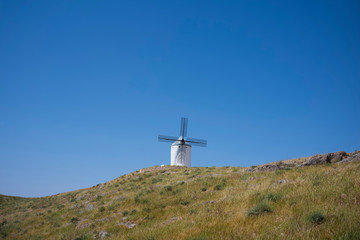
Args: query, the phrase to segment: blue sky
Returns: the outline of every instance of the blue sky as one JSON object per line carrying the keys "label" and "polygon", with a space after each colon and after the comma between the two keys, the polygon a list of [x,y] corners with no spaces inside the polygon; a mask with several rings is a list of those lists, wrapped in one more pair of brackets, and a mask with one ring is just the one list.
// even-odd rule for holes
{"label": "blue sky", "polygon": [[192,166],[249,166],[274,161],[342,150],[350,152],[360,148],[360,5],[358,1],[63,1],[0,1],[0,194],[23,196],[43,196],[92,186],[144,167],[170,163],[170,144],[157,142],[157,134],[178,135],[181,116],[189,118],[188,137],[208,139],[208,148],[193,147]]}

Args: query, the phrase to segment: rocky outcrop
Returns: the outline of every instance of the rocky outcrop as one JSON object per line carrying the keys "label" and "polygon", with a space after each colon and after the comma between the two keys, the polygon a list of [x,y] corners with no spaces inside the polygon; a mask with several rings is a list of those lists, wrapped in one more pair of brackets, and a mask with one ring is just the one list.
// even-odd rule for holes
{"label": "rocky outcrop", "polygon": [[298,167],[314,165],[329,163],[334,163],[339,162],[348,157],[348,154],[342,151],[337,151],[339,152],[324,154],[318,154],[311,157],[306,161],[296,166]]}
{"label": "rocky outcrop", "polygon": [[277,163],[273,164],[268,164],[260,166],[252,167],[249,168],[244,171],[248,172],[262,172],[273,171],[292,168],[293,167],[299,167],[315,165],[329,163],[345,163],[349,162],[360,161],[360,151],[356,151],[351,153],[347,153],[343,151],[337,151],[339,152],[324,154],[317,154],[308,158],[307,160],[297,165],[293,163],[283,162],[281,161]]}
{"label": "rocky outcrop", "polygon": [[341,161],[337,162],[340,164],[341,163],[353,162],[356,161],[360,161],[360,151],[356,151],[351,153],[350,152],[349,156]]}

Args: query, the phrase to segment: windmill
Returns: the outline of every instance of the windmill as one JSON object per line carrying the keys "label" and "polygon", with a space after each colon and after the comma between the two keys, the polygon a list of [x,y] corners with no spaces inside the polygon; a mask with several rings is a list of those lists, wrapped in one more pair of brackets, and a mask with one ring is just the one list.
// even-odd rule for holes
{"label": "windmill", "polygon": [[191,166],[191,151],[192,145],[195,146],[206,147],[208,141],[200,139],[188,138],[187,137],[187,131],[188,119],[183,117],[181,119],[180,133],[180,137],[175,137],[160,135],[158,136],[158,140],[161,142],[170,142],[172,143],[171,148],[171,165],[192,167]]}

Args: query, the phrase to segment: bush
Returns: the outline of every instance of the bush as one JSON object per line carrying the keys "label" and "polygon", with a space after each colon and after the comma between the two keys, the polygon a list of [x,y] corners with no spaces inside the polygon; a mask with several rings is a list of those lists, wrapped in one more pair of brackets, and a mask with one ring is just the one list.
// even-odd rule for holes
{"label": "bush", "polygon": [[204,187],[200,190],[204,192],[207,191],[207,188]]}
{"label": "bush", "polygon": [[224,185],[222,184],[218,184],[214,186],[214,190],[223,190],[224,189]]}
{"label": "bush", "polygon": [[172,191],[172,186],[166,186],[163,188],[167,191]]}
{"label": "bush", "polygon": [[248,210],[247,213],[248,216],[254,215],[258,215],[266,213],[271,213],[273,210],[271,206],[265,203],[260,203],[256,205],[254,206],[256,207],[252,207],[254,208]]}
{"label": "bush", "polygon": [[122,212],[123,216],[127,216],[129,213],[129,211],[125,210]]}
{"label": "bush", "polygon": [[180,204],[185,206],[189,204],[189,201],[185,200],[183,201],[181,201]]}
{"label": "bush", "polygon": [[70,223],[77,224],[77,222],[80,220],[78,218],[74,217],[70,220],[72,222]]}
{"label": "bush", "polygon": [[153,179],[152,180],[152,184],[154,184],[158,182],[162,181],[162,178],[155,178]]}
{"label": "bush", "polygon": [[103,206],[99,208],[99,212],[104,212],[105,210],[105,206],[104,208]]}
{"label": "bush", "polygon": [[314,224],[320,224],[324,222],[325,220],[325,216],[322,211],[315,211],[313,212],[309,215],[307,219],[308,219],[308,221]]}
{"label": "bush", "polygon": [[282,195],[281,194],[267,193],[269,194],[265,195],[265,199],[275,202],[278,202],[282,197]]}
{"label": "bush", "polygon": [[143,208],[143,211],[149,213],[150,213],[151,209],[149,208]]}
{"label": "bush", "polygon": [[193,209],[192,209],[189,211],[190,215],[198,213],[197,212],[197,211]]}

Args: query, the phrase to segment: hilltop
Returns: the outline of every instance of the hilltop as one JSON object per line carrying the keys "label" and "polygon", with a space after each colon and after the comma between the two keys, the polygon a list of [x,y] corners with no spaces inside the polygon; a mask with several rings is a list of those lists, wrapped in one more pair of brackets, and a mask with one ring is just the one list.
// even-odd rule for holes
{"label": "hilltop", "polygon": [[7,239],[182,239],[360,239],[360,151],[350,153],[338,152],[250,167],[194,167],[190,168],[169,166],[161,167],[157,166],[140,170],[90,188],[39,198],[24,198],[0,195],[0,238]]}

